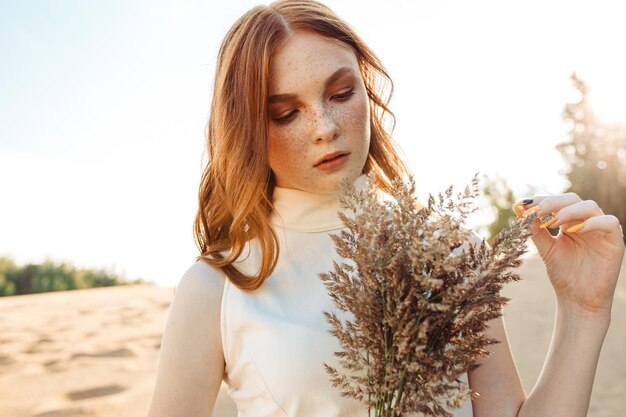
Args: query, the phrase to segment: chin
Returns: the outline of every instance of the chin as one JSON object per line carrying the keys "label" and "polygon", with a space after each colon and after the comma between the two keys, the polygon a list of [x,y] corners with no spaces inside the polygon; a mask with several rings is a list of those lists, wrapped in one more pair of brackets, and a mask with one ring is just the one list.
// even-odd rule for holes
{"label": "chin", "polygon": [[324,181],[319,183],[319,193],[325,193],[327,194],[340,192],[341,188],[343,179],[347,178],[352,185],[362,173],[356,170],[353,170],[348,172],[339,172],[335,175],[331,176]]}

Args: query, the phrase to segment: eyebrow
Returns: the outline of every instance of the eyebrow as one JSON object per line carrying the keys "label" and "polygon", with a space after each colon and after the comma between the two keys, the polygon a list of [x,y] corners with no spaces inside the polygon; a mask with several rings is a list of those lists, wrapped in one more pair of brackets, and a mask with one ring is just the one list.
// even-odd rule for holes
{"label": "eyebrow", "polygon": [[[338,79],[345,75],[345,74],[354,73],[353,69],[349,67],[342,67],[336,71],[326,80],[325,84],[325,88],[327,88],[334,82]],[[273,95],[269,97],[269,104],[272,104],[284,101],[292,100],[298,97],[293,94],[279,94],[277,95]]]}

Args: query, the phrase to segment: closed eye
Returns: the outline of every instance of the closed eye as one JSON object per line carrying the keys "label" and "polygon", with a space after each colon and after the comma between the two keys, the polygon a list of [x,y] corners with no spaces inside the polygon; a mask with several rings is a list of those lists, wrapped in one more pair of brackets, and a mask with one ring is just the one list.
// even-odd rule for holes
{"label": "closed eye", "polygon": [[290,121],[297,112],[299,110],[294,110],[287,115],[283,117],[275,119],[273,119],[276,123],[280,124],[284,124]]}
{"label": "closed eye", "polygon": [[[351,89],[343,93],[335,95],[330,98],[340,101],[346,101],[355,94],[354,88]],[[289,113],[285,116],[280,118],[272,119],[278,124],[285,124],[292,120],[298,111],[297,109]]]}
{"label": "closed eye", "polygon": [[348,99],[351,96],[355,94],[354,89],[354,87],[346,92],[341,94],[334,95],[333,98],[339,99],[340,101],[344,101]]}

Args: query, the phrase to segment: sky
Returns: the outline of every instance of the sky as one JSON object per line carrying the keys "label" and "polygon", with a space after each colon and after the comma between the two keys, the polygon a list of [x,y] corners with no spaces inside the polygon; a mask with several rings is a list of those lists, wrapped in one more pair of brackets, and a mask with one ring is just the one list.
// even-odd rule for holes
{"label": "sky", "polygon": [[[65,261],[81,267],[104,268],[130,279],[139,278],[164,286],[174,286],[197,255],[191,228],[197,207],[197,189],[206,155],[204,142],[217,52],[224,34],[241,14],[263,1],[69,1],[0,1],[0,256],[11,256],[18,262]],[[574,72],[591,86],[590,101],[598,117],[609,122],[626,122],[625,6],[615,1],[538,1],[512,2],[477,0],[368,1],[337,0],[324,2],[351,24],[387,67],[395,86],[391,107],[398,118],[394,134],[415,176],[420,201],[452,185],[461,191],[475,174],[504,177],[519,199],[532,190],[541,195],[562,193],[567,186],[564,163],[554,145],[567,140],[567,127],[560,116],[565,104],[579,99],[568,78]],[[476,226],[490,216],[486,209],[472,220]]]}

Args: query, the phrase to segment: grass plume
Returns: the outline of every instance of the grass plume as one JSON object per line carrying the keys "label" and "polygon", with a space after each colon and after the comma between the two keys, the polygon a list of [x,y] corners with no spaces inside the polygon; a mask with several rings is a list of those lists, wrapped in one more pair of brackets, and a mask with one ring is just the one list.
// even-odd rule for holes
{"label": "grass plume", "polygon": [[400,417],[417,411],[426,416],[452,417],[451,409],[460,407],[469,396],[478,396],[459,377],[475,368],[478,360],[489,355],[486,346],[499,342],[483,334],[489,321],[502,315],[502,308],[509,300],[499,294],[503,284],[521,279],[514,269],[521,265],[534,214],[515,220],[511,226],[498,234],[491,247],[483,240],[479,243],[471,243],[472,232],[463,227],[465,219],[474,211],[473,200],[478,194],[478,172],[464,192],[455,194],[452,185],[436,198],[429,194],[428,207],[421,206],[414,195],[415,187],[412,176],[405,181],[396,178],[387,199],[382,197],[369,176],[366,189],[357,190],[347,181],[342,182],[341,202],[348,212],[338,214],[346,227],[332,237],[342,262],[335,262],[332,271],[320,275],[338,311],[323,312],[330,325],[330,332],[339,339],[343,351],[335,352],[343,370],[324,364],[333,384],[343,395],[362,400],[375,417]]}

